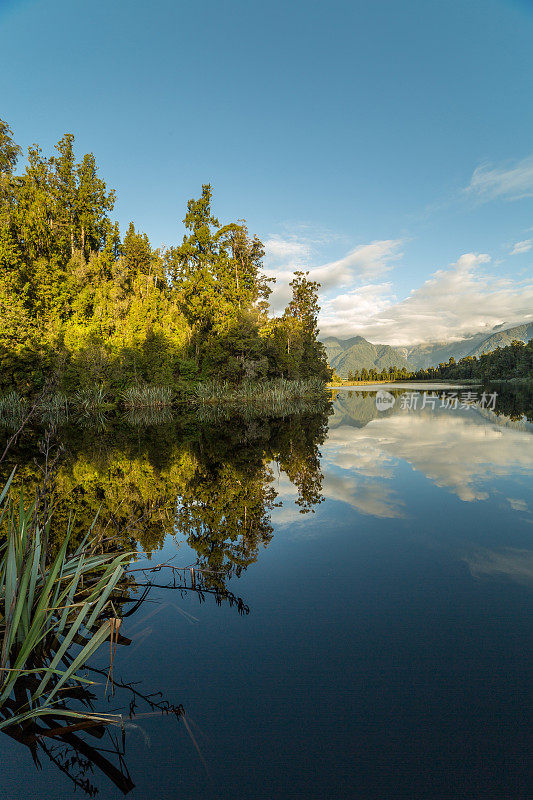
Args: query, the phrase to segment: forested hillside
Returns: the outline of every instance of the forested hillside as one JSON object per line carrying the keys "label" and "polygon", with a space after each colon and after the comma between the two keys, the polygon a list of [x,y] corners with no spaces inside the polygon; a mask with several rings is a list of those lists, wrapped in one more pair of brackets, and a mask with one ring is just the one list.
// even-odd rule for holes
{"label": "forested hillside", "polygon": [[423,369],[447,362],[452,356],[456,361],[469,356],[478,356],[509,345],[516,339],[525,343],[533,337],[533,323],[526,323],[510,328],[494,331],[488,337],[485,331],[455,342],[423,343],[411,346],[394,346],[374,344],[359,336],[344,340],[330,337],[323,341],[330,364],[341,377],[346,378],[349,372],[355,373],[363,369],[381,372],[384,368],[395,367],[399,370],[404,367],[409,370]]}
{"label": "forested hillside", "polygon": [[478,379],[482,381],[515,379],[533,381],[533,339],[526,344],[522,341],[516,340],[509,346],[497,349],[489,353],[484,353],[477,358],[473,356],[466,357],[457,362],[453,357],[446,363],[442,363],[437,367],[432,367],[418,372],[413,375],[416,379]]}
{"label": "forested hillside", "polygon": [[330,365],[334,368],[337,374],[345,378],[351,373],[363,369],[380,372],[384,369],[388,370],[391,366],[400,368],[409,366],[408,361],[399,354],[397,348],[387,345],[372,344],[359,335],[348,340],[339,340],[332,337],[328,338],[324,342]]}
{"label": "forested hillside", "polygon": [[318,283],[309,280],[306,273],[296,272],[291,284],[292,298],[281,317],[273,317],[267,312],[271,281],[262,272],[263,245],[256,236],[251,236],[242,220],[222,225],[212,210],[212,186],[204,184],[199,198],[189,201],[184,221],[186,231],[182,241],[164,250],[153,248],[147,236],[131,223],[123,239],[111,215],[116,195],[99,175],[94,155],[86,154],[77,162],[72,134],[64,135],[52,156],[45,156],[38,146],[29,147],[25,169],[20,175],[15,172],[20,151],[6,122],[0,122],[0,384],[29,394],[49,379],[63,392],[98,382],[114,390],[145,382],[184,388],[199,380],[214,377],[235,382],[271,377],[328,379],[329,373],[323,345],[317,341]]}
{"label": "forested hillside", "polygon": [[499,348],[503,348],[509,346],[515,341],[528,342],[533,338],[533,323],[525,323],[525,324],[493,333],[488,337],[479,345],[471,350],[471,352],[467,355],[476,357],[480,356],[484,353],[489,353]]}

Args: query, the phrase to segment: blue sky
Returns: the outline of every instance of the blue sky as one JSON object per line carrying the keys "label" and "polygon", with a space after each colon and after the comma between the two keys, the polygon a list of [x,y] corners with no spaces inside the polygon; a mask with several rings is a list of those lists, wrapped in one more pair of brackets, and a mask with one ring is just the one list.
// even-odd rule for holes
{"label": "blue sky", "polygon": [[123,231],[131,219],[149,235],[154,245],[171,244],[181,237],[185,204],[208,181],[215,187],[215,210],[221,220],[244,218],[267,245],[266,268],[279,279],[273,302],[279,308],[286,299],[290,269],[306,266],[323,283],[321,329],[324,334],[363,334],[371,340],[402,344],[462,336],[471,332],[533,318],[533,0],[402,0],[352,0],[348,2],[262,2],[153,0],[150,4],[133,0],[0,0],[0,117],[8,121],[22,147],[37,141],[48,152],[66,130],[75,134],[80,152],[94,151],[103,178],[118,191],[115,213]]}

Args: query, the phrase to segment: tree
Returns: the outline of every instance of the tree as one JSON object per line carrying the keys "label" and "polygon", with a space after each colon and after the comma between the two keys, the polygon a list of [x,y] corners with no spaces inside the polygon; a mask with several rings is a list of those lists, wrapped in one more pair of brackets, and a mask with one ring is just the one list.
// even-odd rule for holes
{"label": "tree", "polygon": [[203,348],[201,343],[207,343],[215,336],[225,336],[239,317],[246,329],[254,315],[256,329],[262,324],[270,291],[269,282],[262,273],[263,245],[257,237],[250,238],[244,222],[232,223],[221,227],[211,208],[212,188],[209,184],[203,184],[201,198],[188,201],[187,213],[183,221],[189,234],[184,236],[181,245],[170,248],[166,255],[166,266],[169,279],[180,307],[190,327],[190,339],[192,351],[197,361],[205,362],[212,349],[212,343]]}
{"label": "tree", "polygon": [[4,175],[11,175],[16,165],[21,149],[14,141],[12,137],[13,132],[6,122],[0,119],[0,172]]}
{"label": "tree", "polygon": [[79,237],[79,246],[84,256],[88,256],[91,251],[100,251],[105,244],[109,230],[109,224],[107,213],[113,210],[115,199],[115,191],[108,192],[105,182],[98,177],[94,154],[85,154],[80,164],[76,168],[77,185],[76,190],[76,211],[77,233]]}
{"label": "tree", "polygon": [[54,180],[55,206],[55,223],[59,228],[62,244],[65,250],[70,249],[71,257],[74,253],[76,227],[78,220],[77,185],[76,180],[76,167],[73,146],[74,138],[73,134],[65,134],[56,146],[59,156],[53,157],[52,162],[55,169]]}
{"label": "tree", "polygon": [[221,228],[217,231],[215,238],[219,245],[219,251],[216,270],[218,282],[223,285],[223,294],[230,305],[244,311],[256,310],[263,313],[267,310],[268,300],[271,290],[269,283],[275,281],[265,277],[262,272],[262,260],[264,256],[264,246],[257,236],[250,238],[244,220],[240,220],[236,223],[232,223]]}
{"label": "tree", "polygon": [[283,315],[288,324],[287,352],[290,353],[292,342],[296,345],[297,352],[295,355],[299,361],[301,377],[310,377],[315,376],[329,380],[331,372],[328,366],[324,346],[318,340],[318,314],[320,310],[318,303],[318,290],[321,284],[308,278],[309,272],[295,271],[293,280],[289,284],[292,290],[292,298]]}
{"label": "tree", "polygon": [[94,154],[87,153],[77,162],[74,135],[67,132],[57,144],[54,155],[48,158],[36,144],[29,147],[26,164],[21,176],[14,173],[20,150],[7,123],[0,120],[0,303],[0,358],[5,368],[0,377],[3,386],[15,383],[19,390],[31,393],[51,373],[60,389],[69,390],[103,378],[118,392],[133,382],[152,381],[183,386],[201,378],[221,378],[236,381],[281,377],[329,379],[331,373],[322,344],[318,340],[318,283],[299,270],[291,283],[292,297],[282,317],[272,316],[267,305],[272,282],[263,272],[264,247],[258,236],[251,236],[243,219],[221,226],[212,209],[212,186],[204,184],[199,198],[188,201],[183,242],[162,253],[152,247],[147,236],[130,223],[122,243],[117,223],[109,219],[116,196],[99,176]]}

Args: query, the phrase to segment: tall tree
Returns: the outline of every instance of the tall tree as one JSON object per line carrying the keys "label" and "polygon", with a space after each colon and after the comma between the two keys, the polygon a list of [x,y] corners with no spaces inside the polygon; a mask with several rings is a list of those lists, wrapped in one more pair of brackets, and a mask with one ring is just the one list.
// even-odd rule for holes
{"label": "tall tree", "polygon": [[217,255],[217,247],[214,230],[219,228],[219,221],[211,212],[212,187],[208,184],[203,184],[201,197],[197,200],[192,199],[188,202],[187,213],[183,222],[189,234],[184,235],[181,245],[170,248],[167,254],[167,269],[183,313],[190,326],[195,354],[198,359],[201,338],[207,334],[212,326],[215,295],[216,295],[214,262]]}
{"label": "tall tree", "polygon": [[167,271],[183,313],[189,323],[191,343],[196,360],[200,359],[201,343],[207,344],[206,355],[212,344],[212,336],[227,336],[227,342],[232,341],[232,337],[227,335],[229,328],[233,328],[237,319],[242,318],[243,329],[247,329],[252,314],[257,316],[256,327],[265,312],[270,291],[269,282],[262,273],[263,245],[257,237],[250,238],[243,220],[221,227],[211,208],[212,188],[209,184],[203,184],[201,198],[188,201],[187,213],[183,221],[188,233],[184,236],[181,245],[170,248],[167,254]]}
{"label": "tall tree", "polygon": [[318,340],[318,314],[320,310],[318,298],[319,283],[308,278],[309,272],[295,271],[293,280],[289,284],[292,290],[292,298],[284,313],[284,317],[288,324],[288,352],[290,352],[291,340],[296,344],[300,367],[299,371],[302,377],[316,376],[325,379],[329,379],[331,371],[328,365],[324,347]]}
{"label": "tall tree", "polygon": [[115,195],[114,189],[108,192],[105,182],[97,176],[97,169],[94,155],[90,153],[85,155],[76,168],[77,186],[76,209],[77,225],[79,236],[79,245],[85,257],[92,251],[98,252],[104,247],[109,228],[109,222],[107,214],[114,209]]}
{"label": "tall tree", "polygon": [[11,175],[16,165],[21,150],[20,146],[15,143],[13,139],[13,132],[6,122],[0,119],[0,173],[7,175]]}
{"label": "tall tree", "polygon": [[76,229],[79,224],[79,212],[77,192],[77,180],[75,159],[73,146],[74,138],[73,134],[65,134],[56,146],[59,155],[52,158],[55,169],[54,182],[55,201],[56,199],[55,222],[59,227],[61,244],[66,253],[70,248],[70,254],[74,255]]}

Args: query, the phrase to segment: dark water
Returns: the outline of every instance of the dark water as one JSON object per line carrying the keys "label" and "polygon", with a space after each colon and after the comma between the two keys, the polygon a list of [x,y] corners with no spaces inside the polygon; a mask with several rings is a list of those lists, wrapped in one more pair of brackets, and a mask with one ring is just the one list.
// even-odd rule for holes
{"label": "dark water", "polygon": [[[502,389],[495,411],[478,408],[402,408],[398,392],[393,409],[377,411],[375,393],[338,391],[331,411],[266,421],[180,419],[150,426],[102,423],[102,429],[70,427],[58,431],[65,448],[57,478],[58,526],[74,505],[80,531],[99,506],[112,520],[109,530],[137,543],[142,566],[168,561],[178,568],[198,563],[204,570],[204,602],[196,592],[157,588],[122,627],[133,644],[118,648],[114,677],[185,708],[185,717],[145,715],[148,708],[139,698],[138,715],[127,723],[122,773],[130,772],[133,798],[367,798],[387,800],[398,798],[530,798],[533,794],[531,759],[533,620],[533,425],[530,398]],[[40,751],[37,770],[28,747],[1,736],[2,798],[67,798],[84,795],[71,777],[97,788],[99,798],[122,796],[100,762],[69,761],[76,752],[65,743],[53,744],[52,758]],[[38,478],[29,458],[35,443],[30,437],[17,454],[27,486]],[[128,690],[98,701],[100,711],[129,710]],[[121,765],[107,736],[100,740],[83,738],[112,764]],[[244,601],[243,611],[222,597],[224,587]],[[106,668],[110,654],[102,651],[96,663]],[[154,573],[162,586],[169,577]]]}

